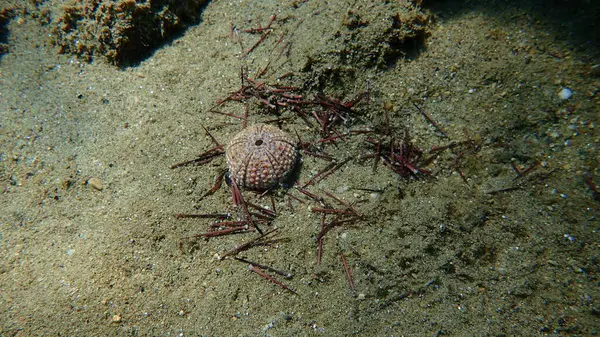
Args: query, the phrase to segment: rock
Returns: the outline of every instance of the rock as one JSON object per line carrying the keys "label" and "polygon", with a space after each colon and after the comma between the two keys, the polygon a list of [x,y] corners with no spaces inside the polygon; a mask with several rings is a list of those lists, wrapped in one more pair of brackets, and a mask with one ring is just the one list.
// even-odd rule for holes
{"label": "rock", "polygon": [[200,7],[205,4],[206,0],[185,0],[179,1],[161,0],[140,2],[132,0],[70,0],[66,5],[61,7],[61,12],[55,13],[58,18],[52,31],[53,43],[59,47],[62,53],[79,55],[85,60],[90,61],[95,57],[102,56],[112,63],[119,66],[133,64],[151,54],[153,50],[172,38],[190,25],[197,24],[200,19]]}
{"label": "rock", "polygon": [[101,191],[103,190],[103,184],[101,180],[97,178],[93,177],[89,179],[88,178],[87,185],[96,190]]}

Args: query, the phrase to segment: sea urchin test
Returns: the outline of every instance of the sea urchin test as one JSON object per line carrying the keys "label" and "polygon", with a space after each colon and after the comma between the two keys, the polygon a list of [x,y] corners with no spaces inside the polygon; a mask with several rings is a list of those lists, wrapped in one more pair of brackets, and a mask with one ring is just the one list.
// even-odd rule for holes
{"label": "sea urchin test", "polygon": [[226,159],[230,176],[239,187],[255,190],[266,190],[274,187],[288,177],[293,170],[298,158],[298,153],[294,142],[288,135],[277,127],[265,124],[255,124],[245,129],[233,137],[226,148]]}

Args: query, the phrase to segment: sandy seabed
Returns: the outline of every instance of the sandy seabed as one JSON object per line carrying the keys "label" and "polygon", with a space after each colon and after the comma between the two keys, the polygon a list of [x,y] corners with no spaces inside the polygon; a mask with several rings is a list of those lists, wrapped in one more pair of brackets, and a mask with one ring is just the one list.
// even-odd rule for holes
{"label": "sandy seabed", "polygon": [[[425,29],[405,40],[385,39],[386,34],[402,34],[407,22],[386,3],[309,1],[274,2],[254,1],[212,1],[203,8],[201,20],[133,66],[117,67],[98,56],[90,63],[62,53],[50,41],[52,21],[42,23],[34,10],[14,15],[5,25],[5,54],[0,57],[0,336],[62,335],[203,336],[311,336],[457,336],[554,335],[587,336],[600,334],[598,195],[599,98],[598,5],[588,1],[571,2],[474,1],[465,6],[458,1],[424,2]],[[214,146],[204,127],[223,144],[242,128],[240,120],[209,110],[240,87],[241,68],[250,79],[259,75],[262,82],[300,88],[295,93],[308,99],[318,93],[347,102],[368,90],[370,100],[358,102],[340,130],[390,129],[409,130],[412,143],[425,150],[454,144],[425,165],[432,173],[402,177],[365,156],[372,152],[363,133],[322,147],[339,161],[351,158],[334,173],[309,188],[318,195],[329,193],[357,209],[363,219],[331,229],[324,238],[322,262],[318,265],[316,240],[322,217],[310,210],[320,204],[294,189],[274,191],[278,242],[246,250],[238,256],[291,273],[292,278],[276,277],[298,294],[293,294],[249,271],[245,263],[214,257],[257,235],[243,234],[204,239],[189,237],[206,232],[211,219],[175,219],[174,214],[235,212],[227,185],[200,201],[225,163],[221,157],[203,166],[170,167],[175,163],[189,160]],[[250,124],[276,118],[261,112],[265,103],[250,99],[226,104],[220,111],[238,115],[250,110]],[[321,137],[302,119],[286,111],[278,126],[308,142]],[[307,182],[329,164],[305,153],[297,181]],[[256,45],[260,36],[243,29],[265,27],[275,13],[270,35]],[[345,256],[356,291],[351,290],[340,258]],[[270,202],[246,191],[246,197],[271,208]],[[422,108],[439,129],[416,108]]]}

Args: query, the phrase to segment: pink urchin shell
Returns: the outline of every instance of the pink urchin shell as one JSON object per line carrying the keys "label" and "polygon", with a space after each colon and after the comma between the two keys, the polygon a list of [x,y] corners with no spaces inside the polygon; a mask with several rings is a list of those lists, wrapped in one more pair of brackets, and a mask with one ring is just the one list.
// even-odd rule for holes
{"label": "pink urchin shell", "polygon": [[266,190],[274,187],[287,178],[294,168],[298,158],[298,153],[294,142],[288,135],[277,127],[265,124],[255,124],[238,133],[228,144],[226,150],[226,157],[230,178],[234,180],[238,186],[255,190]]}

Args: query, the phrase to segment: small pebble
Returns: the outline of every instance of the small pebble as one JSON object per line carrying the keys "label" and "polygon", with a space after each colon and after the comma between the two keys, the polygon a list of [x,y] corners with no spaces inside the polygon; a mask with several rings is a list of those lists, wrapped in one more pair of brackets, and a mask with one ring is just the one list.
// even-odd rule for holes
{"label": "small pebble", "polygon": [[558,94],[558,95],[561,100],[565,100],[569,99],[572,95],[572,91],[568,88],[563,88]]}
{"label": "small pebble", "polygon": [[101,180],[97,178],[93,177],[86,182],[92,188],[96,190],[101,191],[103,190],[103,184]]}

